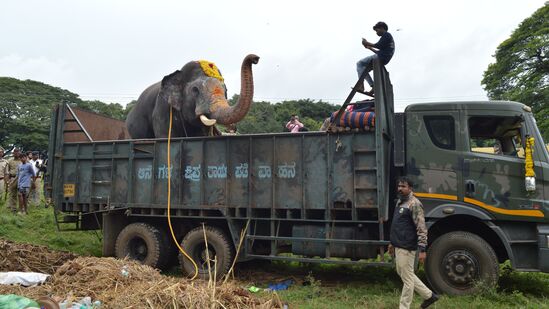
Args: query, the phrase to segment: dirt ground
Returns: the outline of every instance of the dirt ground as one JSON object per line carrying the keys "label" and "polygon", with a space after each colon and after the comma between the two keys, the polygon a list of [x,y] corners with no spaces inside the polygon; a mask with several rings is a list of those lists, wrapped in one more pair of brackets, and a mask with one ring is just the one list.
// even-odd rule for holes
{"label": "dirt ground", "polygon": [[29,271],[53,274],[43,285],[31,287],[0,285],[0,294],[15,294],[34,299],[47,296],[58,302],[66,301],[70,303],[88,296],[94,301],[99,300],[104,305],[100,308],[264,308],[281,308],[284,304],[275,296],[270,299],[260,299],[241,287],[241,281],[229,280],[225,283],[218,281],[190,280],[185,278],[162,275],[158,270],[132,261],[111,258],[79,257],[71,253],[50,250],[46,247],[15,243],[5,240],[0,240],[0,271]]}

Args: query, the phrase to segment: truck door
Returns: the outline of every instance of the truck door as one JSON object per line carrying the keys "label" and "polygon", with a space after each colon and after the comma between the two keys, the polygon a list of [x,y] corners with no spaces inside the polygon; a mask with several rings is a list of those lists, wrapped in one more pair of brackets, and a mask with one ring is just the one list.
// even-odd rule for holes
{"label": "truck door", "polygon": [[414,191],[416,196],[427,199],[422,200],[427,210],[431,207],[428,199],[445,199],[456,200],[459,192],[460,166],[460,154],[455,150],[460,148],[459,139],[455,137],[460,131],[458,110],[444,112],[427,110],[428,111],[415,111],[408,114],[406,122],[407,131],[406,135],[407,143],[407,174],[415,176],[416,184]]}
{"label": "truck door", "polygon": [[[543,217],[543,213],[539,209],[538,201],[543,200],[543,188],[531,193],[526,191],[525,184],[524,168],[525,164],[523,144],[525,134],[529,131],[522,113],[514,111],[499,111],[465,110],[464,125],[467,129],[467,139],[465,143],[469,151],[464,152],[463,161],[463,176],[464,202],[483,208],[489,212],[497,218],[520,220],[530,220],[534,217]],[[541,177],[542,171],[539,167],[536,171]],[[534,159],[539,161],[538,154],[534,153]]]}

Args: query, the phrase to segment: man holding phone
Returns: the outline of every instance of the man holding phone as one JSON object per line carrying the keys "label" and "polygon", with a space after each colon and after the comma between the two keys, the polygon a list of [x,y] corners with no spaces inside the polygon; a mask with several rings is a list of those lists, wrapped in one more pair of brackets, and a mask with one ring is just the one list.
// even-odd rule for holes
{"label": "man holding phone", "polygon": [[304,127],[304,125],[299,121],[299,117],[296,115],[292,115],[289,122],[286,124],[286,128],[292,133],[297,133],[303,129]]}
{"label": "man holding phone", "polygon": [[[358,61],[356,65],[358,75],[359,79],[365,69],[369,72],[373,69],[373,61],[379,58],[379,59],[383,65],[388,64],[394,54],[395,48],[395,44],[392,36],[388,31],[388,27],[386,23],[380,21],[373,26],[373,29],[380,38],[376,44],[368,42],[365,38],[362,38],[362,45],[366,48],[374,52],[374,55],[369,56]],[[365,93],[364,84],[360,84],[356,89],[357,91],[373,97],[374,91],[373,89],[374,83],[369,73],[364,77],[372,89]]]}

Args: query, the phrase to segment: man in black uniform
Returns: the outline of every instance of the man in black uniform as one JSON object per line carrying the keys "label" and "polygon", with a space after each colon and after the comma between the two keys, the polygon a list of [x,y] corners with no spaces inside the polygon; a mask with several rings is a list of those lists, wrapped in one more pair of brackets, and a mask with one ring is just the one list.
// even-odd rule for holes
{"label": "man in black uniform", "polygon": [[423,263],[426,257],[427,236],[427,232],[422,204],[414,195],[412,191],[413,184],[407,177],[402,177],[398,179],[398,193],[400,198],[397,203],[392,220],[390,235],[391,244],[389,247],[389,252],[394,251],[395,255],[396,269],[403,282],[403,287],[400,302],[400,309],[409,309],[412,302],[414,289],[424,300],[420,307],[425,309],[440,298],[423,284],[419,278],[414,274],[414,267],[416,255],[416,251],[419,250],[419,260]]}
{"label": "man in black uniform", "polygon": [[[364,37],[362,40],[362,45],[366,48],[374,52],[375,54],[359,60],[356,65],[358,75],[359,79],[365,69],[370,72],[373,68],[373,61],[378,58],[384,66],[390,62],[395,50],[395,44],[392,36],[388,31],[388,27],[386,23],[382,22],[379,22],[373,26],[373,29],[380,38],[376,44],[368,42]],[[373,88],[374,84],[369,72],[365,78],[369,85]],[[364,85],[360,84],[356,90],[360,92],[364,93]],[[373,89],[366,93],[371,96],[373,95]]]}

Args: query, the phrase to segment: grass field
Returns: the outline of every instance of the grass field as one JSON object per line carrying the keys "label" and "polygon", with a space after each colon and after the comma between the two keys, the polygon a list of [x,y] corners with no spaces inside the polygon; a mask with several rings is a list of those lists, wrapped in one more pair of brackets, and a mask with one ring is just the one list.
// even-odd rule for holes
{"label": "grass field", "polygon": [[101,243],[98,234],[94,232],[58,232],[55,224],[53,211],[51,208],[37,207],[30,206],[28,215],[24,216],[11,214],[3,201],[0,204],[0,237],[19,242],[33,243],[34,244],[45,245],[53,249],[71,251],[79,254],[101,256]]}
{"label": "grass field", "polygon": [[[390,268],[381,268],[349,267],[329,265],[318,265],[308,266],[288,263],[282,264],[277,263],[263,266],[261,271],[251,269],[246,275],[247,266],[241,267],[238,277],[245,282],[259,281],[252,278],[265,278],[271,280],[275,278],[294,278],[297,284],[286,291],[279,292],[280,297],[294,308],[397,308],[400,294],[401,282],[395,271]],[[503,267],[498,288],[485,288],[478,294],[473,296],[455,297],[444,296],[433,308],[480,308],[484,309],[493,308],[549,308],[549,275],[536,273],[521,273],[510,271],[507,267]],[[419,308],[420,298],[416,295],[413,308]],[[300,283],[305,279],[312,283],[306,287]],[[420,277],[425,280],[424,274],[420,271]]]}
{"label": "grass field", "polygon": [[[287,290],[279,292],[280,298],[294,308],[397,308],[401,285],[400,279],[392,268],[376,268],[324,265],[302,265],[298,263],[274,263],[253,261],[243,263],[237,268],[236,277],[243,287],[253,285],[265,289],[268,284],[291,278],[296,282]],[[3,202],[0,202],[0,237],[15,241],[44,245],[54,249],[71,251],[79,254],[101,256],[101,245],[98,235],[92,232],[58,232],[55,225],[52,208],[30,208],[27,216],[14,215],[8,212]],[[507,264],[501,266],[501,277],[497,288],[484,288],[477,296],[453,297],[444,296],[433,308],[483,308],[549,308],[549,274],[537,273],[521,273],[510,270]],[[168,272],[176,276],[182,276],[176,268]],[[415,308],[419,307],[420,299],[416,295],[414,303]],[[258,292],[258,297],[267,297],[267,292]],[[424,280],[424,275],[420,270],[420,276]]]}

